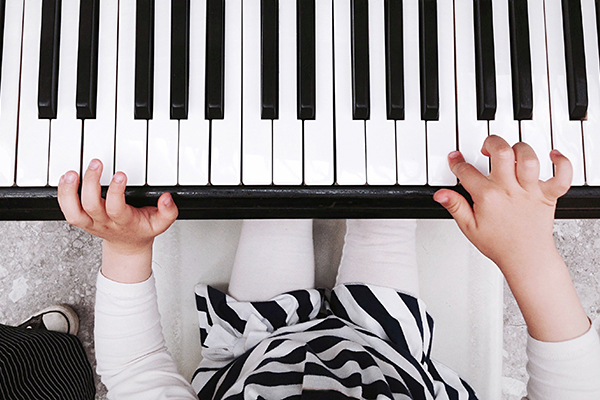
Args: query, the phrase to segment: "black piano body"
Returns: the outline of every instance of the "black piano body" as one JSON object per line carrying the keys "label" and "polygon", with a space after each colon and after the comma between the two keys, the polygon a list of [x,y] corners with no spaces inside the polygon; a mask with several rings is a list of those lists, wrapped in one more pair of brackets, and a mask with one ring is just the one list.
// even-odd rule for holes
{"label": "black piano body", "polygon": [[[394,186],[223,186],[129,187],[126,191],[127,203],[138,207],[155,205],[161,194],[167,191],[171,193],[179,209],[179,219],[224,219],[311,218],[335,219],[340,218],[401,218],[434,219],[451,218],[450,214],[432,198],[438,187],[424,186]],[[64,220],[58,204],[55,187],[23,188],[0,188],[0,220]],[[556,218],[562,219],[583,218],[600,218],[600,187],[581,186],[572,188],[558,200]],[[471,200],[465,190],[459,186],[454,188]],[[107,188],[102,189],[105,196]]]}

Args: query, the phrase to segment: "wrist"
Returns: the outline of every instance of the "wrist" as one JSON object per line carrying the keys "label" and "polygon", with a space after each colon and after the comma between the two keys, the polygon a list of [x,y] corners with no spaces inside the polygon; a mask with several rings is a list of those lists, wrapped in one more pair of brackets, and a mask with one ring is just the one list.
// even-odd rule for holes
{"label": "wrist", "polygon": [[583,308],[576,292],[568,270],[562,258],[555,248],[539,258],[511,268],[510,273],[505,273],[506,280],[516,300],[526,322],[530,336],[537,340],[547,342],[558,342],[573,339],[585,333],[589,328],[589,320]]}
{"label": "wrist", "polygon": [[147,280],[150,276],[152,272],[151,266],[152,260],[152,243],[141,246],[125,246],[116,244],[103,240],[102,264],[101,273],[108,279],[121,283],[138,283]]}
{"label": "wrist", "polygon": [[104,238],[103,243],[103,253],[107,252],[112,255],[133,256],[141,254],[145,254],[149,251],[152,251],[152,247],[154,239],[152,237],[150,240],[142,242],[136,243],[131,243],[113,242]]}

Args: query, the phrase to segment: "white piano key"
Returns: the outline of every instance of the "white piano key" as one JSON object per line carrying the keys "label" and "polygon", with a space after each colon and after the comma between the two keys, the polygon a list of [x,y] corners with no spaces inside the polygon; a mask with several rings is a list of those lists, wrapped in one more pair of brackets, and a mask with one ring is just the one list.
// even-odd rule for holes
{"label": "white piano key", "polygon": [[148,124],[148,133],[147,184],[152,185],[174,186],[177,182],[178,140],[178,120],[170,120],[170,87],[171,35],[171,2],[159,1],[155,3],[155,25],[154,42],[155,46],[154,53],[154,102],[153,117]]}
{"label": "white piano key", "polygon": [[12,186],[15,179],[15,165],[17,130],[18,107],[19,80],[21,60],[21,47],[23,12],[23,1],[10,1],[6,3],[5,14],[4,37],[0,93],[4,94],[0,98],[0,186]]}
{"label": "white piano key", "polygon": [[492,6],[494,38],[496,85],[497,106],[494,120],[489,120],[489,133],[503,137],[511,146],[519,141],[519,127],[518,122],[514,118],[512,91],[512,79],[510,47],[509,18],[508,2],[503,0],[492,0]]}
{"label": "white piano key", "polygon": [[587,118],[583,121],[584,147],[586,178],[587,184],[596,186],[600,185],[600,138],[598,134],[600,131],[600,85],[598,43],[596,26],[595,0],[581,0],[584,35],[584,40],[588,89],[588,105]]}
{"label": "white piano key", "polygon": [[261,119],[261,0],[245,0],[243,7],[243,71],[244,77],[243,81],[242,158],[242,180],[244,184],[272,184],[272,119]]}
{"label": "white piano key", "polygon": [[344,0],[334,0],[334,40],[335,62],[335,96],[336,136],[337,176],[337,183],[344,185],[358,185],[366,183],[366,177],[365,120],[353,120],[352,103],[352,79],[351,36],[351,14],[350,1]]}
{"label": "white piano key", "polygon": [[418,0],[405,0],[403,4],[404,50],[404,63],[405,119],[396,121],[397,149],[398,183],[402,185],[423,185],[427,183],[426,137],[425,130],[425,121],[421,120],[420,109],[420,102],[416,100],[420,98],[419,40],[419,35],[414,33],[419,30],[419,21]]}
{"label": "white piano key", "polygon": [[[528,7],[532,76],[533,98],[533,111],[531,120],[524,120],[520,122],[521,140],[529,144],[535,151],[540,161],[540,179],[547,180],[553,176],[552,164],[549,155],[552,148],[552,143],[550,123],[550,109],[547,72],[546,51],[546,33],[544,19],[539,17],[544,15],[544,0],[528,0]],[[562,32],[562,25],[555,30]]]}
{"label": "white piano key", "polygon": [[[458,123],[458,146],[467,161],[476,167],[484,175],[489,175],[489,159],[481,154],[481,148],[488,134],[487,120],[477,120],[477,102],[475,66],[474,15],[473,0],[462,0],[455,3],[456,36],[455,40],[456,46],[457,113]],[[437,13],[439,18],[441,13]]]}
{"label": "white piano key", "polygon": [[369,29],[370,97],[371,112],[370,119],[366,121],[366,169],[367,183],[371,185],[393,184],[397,183],[396,148],[395,125],[393,120],[387,120],[386,95],[385,22],[384,0],[369,0]]}
{"label": "white piano key", "polygon": [[332,10],[332,0],[320,0],[315,3],[316,57],[316,97],[315,120],[304,120],[304,148],[305,152],[304,165],[304,177],[306,185],[330,185],[334,183],[333,138],[334,138],[333,117],[333,52],[332,23],[333,19]]}
{"label": "white piano key", "polygon": [[74,170],[79,171],[81,163],[82,122],[77,118],[76,105],[78,44],[79,28],[79,2],[62,2],[61,17],[60,50],[59,69],[58,101],[57,118],[51,121],[50,152],[49,161],[49,185],[58,186],[59,179],[67,170]]}
{"label": "white piano key", "polygon": [[569,118],[564,45],[563,27],[561,2],[545,2],[546,30],[548,63],[550,94],[552,132],[553,146],[570,159],[573,166],[573,185],[583,185],[585,181],[584,173],[582,139],[582,127],[580,121],[571,121]]}
{"label": "white piano key", "polygon": [[448,1],[437,2],[438,35],[439,96],[439,121],[427,121],[427,151],[428,173],[428,184],[432,186],[455,185],[457,181],[449,168],[447,156],[452,151],[456,150],[456,115],[454,69],[454,15],[452,2]]}
{"label": "white piano key", "polygon": [[280,1],[279,6],[279,118],[273,121],[273,183],[279,185],[300,185],[302,181],[302,121],[297,118],[297,66],[296,61],[297,57],[296,18],[296,1]]}
{"label": "white piano key", "polygon": [[38,119],[38,109],[37,105],[38,95],[39,63],[41,27],[42,0],[26,0],[25,5],[23,36],[23,47],[22,64],[28,67],[22,69],[18,137],[17,160],[17,186],[43,186],[47,184],[48,178],[48,161],[50,120]]}
{"label": "white piano key", "polygon": [[119,33],[118,60],[116,132],[115,152],[116,156],[115,167],[116,171],[123,171],[128,177],[127,184],[131,186],[144,185],[146,181],[146,170],[147,120],[134,120],[135,68],[135,40],[136,2],[130,1],[119,1]]}
{"label": "white piano key", "polygon": [[116,102],[117,66],[117,42],[118,0],[103,0],[100,5],[98,56],[98,74],[96,118],[84,120],[83,160],[82,164],[85,170],[93,158],[101,160],[103,164],[103,171],[100,181],[101,185],[108,185],[112,179],[114,167],[115,123],[116,114],[115,107]]}
{"label": "white piano key", "polygon": [[190,63],[188,119],[179,121],[180,137],[179,160],[179,185],[206,185],[208,181],[209,149],[209,122],[204,118],[205,74],[206,22],[206,0],[192,0],[190,4]]}
{"label": "white piano key", "polygon": [[241,178],[241,122],[242,58],[241,38],[242,34],[242,5],[241,0],[227,0],[225,4],[225,62],[224,119],[211,121],[211,139],[212,143],[211,156],[211,183],[217,185],[235,185],[240,184]]}

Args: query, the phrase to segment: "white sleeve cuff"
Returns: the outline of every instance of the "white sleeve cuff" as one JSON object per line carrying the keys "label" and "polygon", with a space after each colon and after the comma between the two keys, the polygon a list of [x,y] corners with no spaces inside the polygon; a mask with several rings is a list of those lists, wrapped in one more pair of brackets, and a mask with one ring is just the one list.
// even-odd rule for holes
{"label": "white sleeve cuff", "polygon": [[528,400],[553,400],[564,399],[595,400],[600,399],[600,348],[600,338],[597,331],[592,326],[585,334],[570,340],[559,342],[543,342],[535,339],[528,335],[527,348],[528,361],[527,370],[530,376],[528,384]]}
{"label": "white sleeve cuff", "polygon": [[155,280],[153,272],[147,280],[139,283],[122,283],[111,280],[103,275],[100,269],[98,274],[97,283],[97,290],[109,296],[119,298],[121,299],[134,298],[151,293],[155,290]]}

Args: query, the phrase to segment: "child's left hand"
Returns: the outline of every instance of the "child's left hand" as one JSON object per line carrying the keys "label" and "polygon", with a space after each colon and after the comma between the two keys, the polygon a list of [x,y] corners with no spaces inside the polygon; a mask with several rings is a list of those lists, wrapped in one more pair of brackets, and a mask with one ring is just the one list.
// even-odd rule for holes
{"label": "child's left hand", "polygon": [[110,245],[112,251],[125,255],[131,255],[147,251],[152,245],[154,238],[165,231],[176,219],[178,215],[178,210],[169,193],[163,193],[158,200],[157,207],[150,207],[136,208],[126,203],[124,194],[126,186],[127,176],[122,172],[117,172],[110,183],[105,200],[101,196],[100,177],[102,173],[102,163],[95,158],[90,164],[83,178],[80,202],[78,193],[79,177],[75,171],[69,171],[61,177],[58,188],[58,202],[67,222],[105,240],[105,246]]}

